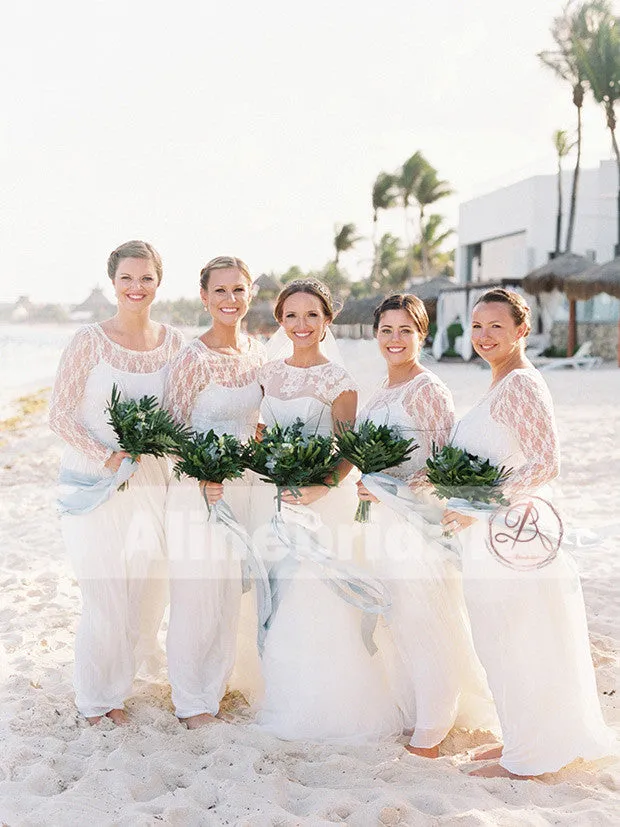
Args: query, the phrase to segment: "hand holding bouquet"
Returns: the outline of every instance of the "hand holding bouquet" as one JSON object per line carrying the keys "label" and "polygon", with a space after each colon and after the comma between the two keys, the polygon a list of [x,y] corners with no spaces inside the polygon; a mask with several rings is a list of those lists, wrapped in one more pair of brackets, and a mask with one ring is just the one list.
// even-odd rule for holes
{"label": "hand holding bouquet", "polygon": [[277,510],[281,512],[282,492],[288,490],[296,496],[302,486],[327,485],[326,481],[334,472],[340,458],[335,448],[333,437],[314,434],[303,434],[304,423],[298,418],[293,424],[285,427],[278,425],[263,430],[261,440],[250,439],[243,452],[243,459],[246,467],[260,475],[263,481],[275,484],[277,488]]}
{"label": "hand holding bouquet", "polygon": [[[180,444],[190,433],[183,427],[178,425],[167,411],[161,408],[155,396],[144,396],[138,400],[131,399],[123,401],[118,386],[114,384],[106,411],[109,415],[108,423],[113,429],[116,435],[121,449],[129,454],[133,462],[137,461],[140,455],[145,454],[160,457],[177,452]],[[123,483],[122,488],[128,483]]]}
{"label": "hand holding bouquet", "polygon": [[[193,433],[184,439],[179,445],[177,450],[178,456],[174,471],[177,478],[184,474],[201,482],[211,482],[220,483],[241,477],[245,468],[242,458],[242,445],[235,437],[225,434],[219,436],[211,429],[207,434]],[[210,513],[211,509],[205,494],[204,488],[200,488]]]}
{"label": "hand holding bouquet", "polygon": [[[419,447],[413,438],[404,438],[397,426],[378,425],[367,419],[355,428],[343,428],[334,436],[341,456],[365,474],[377,473],[400,465],[410,458],[413,451]],[[369,521],[371,503],[367,501],[360,501],[355,514],[355,521],[364,523]]]}

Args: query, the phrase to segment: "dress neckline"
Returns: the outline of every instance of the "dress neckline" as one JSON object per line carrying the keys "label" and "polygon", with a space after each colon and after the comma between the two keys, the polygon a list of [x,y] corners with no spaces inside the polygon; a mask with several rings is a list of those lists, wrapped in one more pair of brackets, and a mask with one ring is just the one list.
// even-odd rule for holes
{"label": "dress neckline", "polygon": [[247,347],[242,352],[238,353],[224,353],[207,345],[200,337],[196,337],[195,341],[199,343],[208,353],[227,358],[240,358],[246,356],[252,352],[252,341],[250,337],[246,336]]}
{"label": "dress neckline", "polygon": [[319,368],[325,368],[333,363],[329,361],[317,365],[305,366],[307,367],[291,365],[286,361],[286,358],[282,359],[283,364],[287,367],[295,370],[299,370],[303,371],[316,369]]}
{"label": "dress neckline", "polygon": [[167,324],[160,323],[164,329],[164,337],[161,343],[154,348],[145,350],[137,350],[125,347],[111,338],[104,330],[98,321],[94,326],[99,333],[105,340],[123,351],[134,354],[148,354],[155,353],[161,349],[167,342],[170,333],[170,329]]}
{"label": "dress neckline", "polygon": [[428,369],[424,369],[413,377],[391,386],[387,384],[388,380],[388,376],[384,379],[381,386],[383,390],[389,391],[398,389],[402,389],[408,385],[413,383],[423,376],[434,376],[431,371],[426,370]]}

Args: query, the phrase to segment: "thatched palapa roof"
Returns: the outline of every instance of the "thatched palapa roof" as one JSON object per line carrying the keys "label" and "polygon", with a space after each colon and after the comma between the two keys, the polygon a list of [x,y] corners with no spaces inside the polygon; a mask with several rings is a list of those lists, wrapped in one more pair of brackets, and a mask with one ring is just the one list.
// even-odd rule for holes
{"label": "thatched palapa roof", "polygon": [[620,258],[616,258],[603,264],[591,266],[584,272],[566,279],[564,283],[564,290],[569,300],[587,300],[601,293],[606,293],[620,300]]}
{"label": "thatched palapa roof", "polygon": [[95,313],[101,311],[112,312],[116,306],[106,298],[101,288],[95,287],[85,301],[73,308],[73,312],[84,312],[89,311]]}
{"label": "thatched palapa roof", "polygon": [[523,278],[522,285],[526,292],[533,296],[543,292],[550,292],[555,289],[562,290],[566,279],[584,272],[591,267],[593,263],[591,259],[571,252],[567,252],[551,259],[541,266],[532,271]]}

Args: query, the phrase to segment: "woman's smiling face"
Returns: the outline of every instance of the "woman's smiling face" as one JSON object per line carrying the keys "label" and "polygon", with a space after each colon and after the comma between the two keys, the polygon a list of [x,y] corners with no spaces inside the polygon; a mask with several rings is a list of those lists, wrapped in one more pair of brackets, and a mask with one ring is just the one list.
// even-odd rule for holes
{"label": "woman's smiling face", "polygon": [[296,348],[306,348],[318,346],[324,335],[329,322],[324,312],[321,301],[317,296],[303,292],[297,292],[287,297],[283,303],[281,325],[285,332]]}
{"label": "woman's smiling face", "polygon": [[513,355],[520,349],[522,340],[526,332],[526,324],[516,325],[509,305],[503,302],[481,302],[474,307],[472,318],[472,344],[476,352],[489,364],[502,363]]}
{"label": "woman's smiling face", "polygon": [[415,361],[419,354],[421,344],[419,332],[410,314],[404,309],[392,309],[384,312],[381,316],[377,330],[377,340],[381,353],[389,365],[396,366]]}
{"label": "woman's smiling face", "polygon": [[241,321],[248,312],[250,300],[250,286],[247,280],[236,267],[213,269],[209,275],[209,279],[206,291],[202,287],[200,292],[202,300],[214,321],[230,326],[234,325]]}

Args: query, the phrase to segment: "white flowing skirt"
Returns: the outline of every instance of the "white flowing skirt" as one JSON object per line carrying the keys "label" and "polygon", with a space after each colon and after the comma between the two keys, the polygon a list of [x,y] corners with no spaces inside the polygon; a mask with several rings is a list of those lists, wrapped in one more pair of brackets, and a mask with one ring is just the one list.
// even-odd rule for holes
{"label": "white flowing skirt", "polygon": [[[267,635],[262,664],[265,689],[258,717],[258,726],[285,740],[344,740],[353,742],[376,738],[401,731],[401,717],[391,697],[383,662],[379,654],[371,657],[362,639],[362,612],[336,594],[313,565],[302,562],[276,584],[281,593],[281,601]],[[353,518],[357,502],[354,485],[346,482],[310,507],[324,522],[318,536],[335,557],[343,562],[352,562],[356,532],[353,528]],[[273,566],[288,552],[266,528],[274,512],[273,497],[276,489],[264,483],[258,486],[260,493],[255,499],[255,505],[262,517],[265,561],[273,577],[278,569]]]}
{"label": "white flowing skirt", "polygon": [[376,574],[388,587],[393,599],[383,646],[392,649],[390,680],[396,700],[403,713],[405,726],[414,729],[411,746],[428,748],[439,744],[455,725],[465,728],[498,730],[497,719],[484,671],[474,649],[464,599],[460,573],[438,545],[423,538],[416,528],[386,505],[372,503],[370,515],[371,522],[363,526],[367,560]]}
{"label": "white flowing skirt", "polygon": [[486,546],[487,523],[478,522],[462,533],[464,593],[472,627],[474,644],[486,671],[501,723],[504,747],[500,764],[517,775],[533,775],[557,771],[577,758],[593,760],[618,752],[618,745],[614,733],[603,722],[590,651],[584,602],[578,574],[573,560],[561,550],[555,560],[543,568],[520,572],[501,564]]}
{"label": "white flowing skirt", "polygon": [[164,528],[164,507],[169,471],[167,460],[143,456],[126,489],[114,493],[110,499],[86,515],[64,515],[61,519],[62,535],[82,592],[82,612],[76,635],[74,684],[78,709],[87,717],[102,715],[115,708],[123,708],[125,699],[131,694],[135,673],[144,663],[150,671],[157,671],[162,659],[157,637],[167,599]]}

